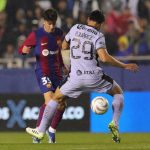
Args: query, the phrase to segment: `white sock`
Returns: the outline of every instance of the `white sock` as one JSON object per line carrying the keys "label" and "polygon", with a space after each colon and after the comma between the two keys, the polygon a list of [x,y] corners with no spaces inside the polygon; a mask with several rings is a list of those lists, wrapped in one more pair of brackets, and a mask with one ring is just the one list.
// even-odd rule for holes
{"label": "white sock", "polygon": [[119,124],[119,119],[123,108],[123,104],[124,98],[123,94],[115,94],[114,97],[113,104],[112,102],[113,114],[113,120],[115,125],[118,126]]}
{"label": "white sock", "polygon": [[48,132],[55,133],[56,133],[56,129],[55,129],[50,126],[48,130],[50,131]]}
{"label": "white sock", "polygon": [[53,100],[50,100],[45,108],[41,122],[38,128],[39,132],[41,132],[45,133],[48,126],[50,122],[51,122],[56,110],[57,110],[58,102]]}

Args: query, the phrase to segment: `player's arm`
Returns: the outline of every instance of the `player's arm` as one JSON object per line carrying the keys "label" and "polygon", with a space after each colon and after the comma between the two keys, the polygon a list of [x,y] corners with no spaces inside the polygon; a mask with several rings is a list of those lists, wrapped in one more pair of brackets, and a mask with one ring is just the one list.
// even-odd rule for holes
{"label": "player's arm", "polygon": [[31,46],[25,46],[27,45],[23,46],[22,50],[22,54],[28,54],[30,52]]}
{"label": "player's arm", "polygon": [[99,57],[102,62],[110,64],[110,65],[122,68],[135,72],[139,70],[139,68],[136,64],[132,63],[126,64],[118,60],[112,56],[108,54],[110,53],[107,52],[107,49],[103,48],[99,48],[97,51]]}
{"label": "player's arm", "polygon": [[70,30],[66,35],[63,41],[62,46],[62,50],[68,50],[70,46],[71,34],[72,27]]}
{"label": "player's arm", "polygon": [[102,34],[100,34],[99,38],[96,40],[95,45],[97,52],[97,53],[99,57],[102,62],[110,64],[110,65],[126,69],[132,71],[136,72],[137,70],[138,72],[138,66],[136,64],[132,63],[126,64],[118,60],[110,55],[109,54],[107,51],[105,41],[104,35]]}
{"label": "player's arm", "polygon": [[69,44],[70,46],[69,42],[65,41],[67,40],[65,38],[62,44],[62,50],[66,50],[69,49]]}
{"label": "player's arm", "polygon": [[59,53],[58,53],[59,55],[59,59],[60,65],[63,71],[64,75],[67,75],[68,73],[68,71],[65,65],[62,57],[62,53],[60,49],[59,48]]}
{"label": "player's arm", "polygon": [[31,32],[22,45],[18,50],[19,53],[22,54],[28,54],[29,53],[31,48],[35,46],[36,42],[36,37],[34,32]]}
{"label": "player's arm", "polygon": [[[65,67],[62,56],[62,51],[61,53],[63,42],[63,37],[64,39],[63,35],[63,31],[61,29],[60,31],[60,35],[61,36],[57,37],[57,43],[60,48],[59,51],[58,55],[59,53],[59,61],[62,68],[66,68]],[[65,47],[64,46],[64,48],[65,48]]]}

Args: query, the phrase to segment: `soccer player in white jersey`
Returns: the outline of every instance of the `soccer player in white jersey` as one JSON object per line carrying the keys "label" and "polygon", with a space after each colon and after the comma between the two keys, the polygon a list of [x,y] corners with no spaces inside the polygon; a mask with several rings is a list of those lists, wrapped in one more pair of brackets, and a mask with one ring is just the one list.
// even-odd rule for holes
{"label": "soccer player in white jersey", "polygon": [[104,74],[103,70],[98,64],[98,58],[104,63],[110,64],[110,65],[126,69],[127,70],[135,72],[138,71],[138,66],[133,63],[126,64],[121,62],[117,60],[108,53],[106,48],[104,35],[99,31],[102,25],[105,20],[104,14],[98,10],[94,10],[96,11],[91,12],[89,16],[87,21],[87,25],[79,24],[74,25],[70,30],[68,34],[66,35],[62,45],[62,49],[68,49],[70,46],[70,53],[71,69],[69,75],[67,79],[56,91],[54,95],[52,101],[51,99],[45,109],[44,114],[40,126],[36,129],[30,128],[26,128],[27,133],[37,138],[42,139],[49,124],[48,124],[52,119],[59,103],[64,100],[65,96],[76,98],[85,91],[96,91],[100,93],[107,93],[114,97],[112,105],[113,111],[112,120],[108,126],[112,134],[112,138],[116,143],[120,143],[119,126],[119,120],[123,106],[123,92],[119,85],[110,77]]}

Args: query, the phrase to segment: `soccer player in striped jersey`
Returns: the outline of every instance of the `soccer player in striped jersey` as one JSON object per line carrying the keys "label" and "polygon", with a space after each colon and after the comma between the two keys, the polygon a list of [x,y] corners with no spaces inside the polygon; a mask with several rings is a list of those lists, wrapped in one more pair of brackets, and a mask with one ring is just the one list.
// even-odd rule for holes
{"label": "soccer player in striped jersey", "polygon": [[[43,27],[39,28],[35,31],[30,33],[27,38],[23,44],[19,49],[19,52],[23,54],[28,54],[33,47],[36,59],[36,65],[35,74],[41,91],[44,96],[45,102],[40,108],[39,117],[37,121],[37,125],[36,126],[38,127],[41,121],[43,113],[47,104],[52,98],[53,93],[55,90],[59,85],[63,78],[62,71],[64,69],[66,73],[67,71],[64,65],[61,53],[61,46],[63,35],[63,33],[61,29],[55,27],[56,22],[57,18],[57,12],[53,9],[47,9],[43,14],[44,23],[43,21]],[[51,143],[55,143],[55,135],[56,129],[58,125],[61,120],[66,106],[66,102],[64,100],[57,108],[57,110],[50,125],[51,125],[48,131],[49,136],[49,140]],[[40,140],[34,137],[33,138],[33,143],[38,143],[41,141]]]}
{"label": "soccer player in striped jersey", "polygon": [[138,66],[133,63],[126,64],[117,60],[109,54],[106,48],[105,40],[104,35],[99,31],[105,19],[104,15],[100,10],[96,10],[91,12],[89,16],[87,21],[87,25],[79,24],[74,25],[70,30],[68,34],[66,35],[62,45],[62,49],[68,49],[70,46],[70,54],[71,70],[67,79],[59,88],[57,88],[53,96],[53,98],[47,105],[44,112],[42,120],[38,129],[26,128],[26,131],[30,134],[35,136],[40,139],[42,139],[46,130],[45,126],[48,122],[52,120],[54,114],[57,107],[59,103],[63,101],[66,96],[76,98],[82,93],[86,91],[95,91],[101,93],[105,93],[109,94],[114,97],[112,104],[113,111],[112,120],[108,126],[112,134],[112,138],[116,143],[120,143],[119,126],[119,119],[122,111],[123,105],[123,92],[120,86],[110,77],[105,74],[102,68],[98,62],[98,58],[103,62],[113,66],[119,67],[134,72],[138,71]]}

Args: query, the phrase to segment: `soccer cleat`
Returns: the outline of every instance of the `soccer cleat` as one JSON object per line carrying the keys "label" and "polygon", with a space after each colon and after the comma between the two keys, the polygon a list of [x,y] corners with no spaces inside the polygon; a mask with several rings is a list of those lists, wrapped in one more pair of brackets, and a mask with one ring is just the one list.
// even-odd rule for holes
{"label": "soccer cleat", "polygon": [[36,144],[41,143],[41,140],[33,136],[32,139],[32,143]]}
{"label": "soccer cleat", "polygon": [[47,129],[47,132],[46,132],[49,140],[48,143],[56,143],[55,138],[55,133],[49,132]]}
{"label": "soccer cleat", "polygon": [[120,143],[120,139],[118,127],[116,126],[115,125],[113,121],[109,123],[108,127],[110,130],[112,134],[112,140],[117,143]]}
{"label": "soccer cleat", "polygon": [[31,135],[40,140],[43,139],[44,135],[45,134],[40,132],[36,129],[38,128],[28,128],[30,127],[26,128],[26,132]]}

